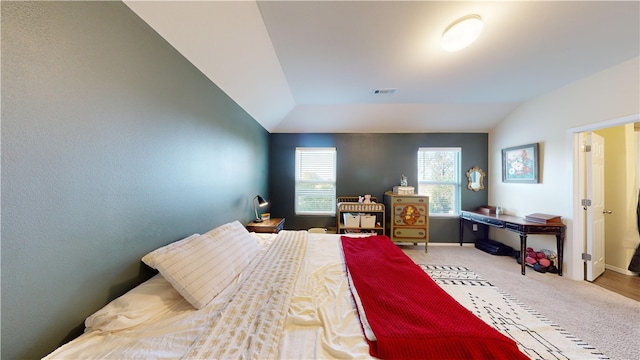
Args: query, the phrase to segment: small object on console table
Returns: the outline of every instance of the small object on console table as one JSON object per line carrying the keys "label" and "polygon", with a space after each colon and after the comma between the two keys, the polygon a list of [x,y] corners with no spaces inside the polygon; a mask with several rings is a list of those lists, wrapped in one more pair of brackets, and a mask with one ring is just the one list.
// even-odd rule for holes
{"label": "small object on console table", "polygon": [[533,214],[527,215],[525,216],[525,220],[531,222],[543,224],[555,224],[562,223],[561,218],[560,216],[540,213],[535,213]]}
{"label": "small object on console table", "polygon": [[479,212],[486,215],[496,214],[496,207],[494,206],[485,205],[485,206],[478,207],[477,210]]}
{"label": "small object on console table", "polygon": [[253,222],[249,223],[246,227],[248,231],[258,233],[277,233],[283,229],[285,221],[285,218],[272,218],[259,222]]}

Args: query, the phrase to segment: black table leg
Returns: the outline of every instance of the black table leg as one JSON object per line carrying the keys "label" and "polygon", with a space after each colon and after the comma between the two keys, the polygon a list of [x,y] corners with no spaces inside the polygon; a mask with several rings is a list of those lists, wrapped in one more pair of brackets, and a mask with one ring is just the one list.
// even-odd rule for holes
{"label": "black table leg", "polygon": [[527,236],[524,234],[520,234],[521,246],[520,245],[521,251],[520,249],[521,267],[521,274],[525,276],[526,268],[526,244]]}
{"label": "black table leg", "polygon": [[565,235],[563,229],[561,232],[556,235],[557,241],[557,259],[558,263],[557,267],[559,276],[562,276],[562,272],[563,252],[563,247]]}

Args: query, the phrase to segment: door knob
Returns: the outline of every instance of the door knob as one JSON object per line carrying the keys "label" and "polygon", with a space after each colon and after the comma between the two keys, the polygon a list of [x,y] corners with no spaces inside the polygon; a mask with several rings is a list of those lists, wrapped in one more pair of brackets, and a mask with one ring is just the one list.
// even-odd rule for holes
{"label": "door knob", "polygon": [[603,210],[603,214],[612,214],[612,211],[610,210]]}

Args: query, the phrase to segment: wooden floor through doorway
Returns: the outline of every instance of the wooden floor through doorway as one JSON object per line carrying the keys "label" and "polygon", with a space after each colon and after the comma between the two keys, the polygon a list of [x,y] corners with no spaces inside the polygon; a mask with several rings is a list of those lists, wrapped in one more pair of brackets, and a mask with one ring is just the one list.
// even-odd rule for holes
{"label": "wooden floor through doorway", "polygon": [[604,273],[593,281],[593,284],[597,285],[624,296],[640,302],[640,276],[627,275],[607,269]]}

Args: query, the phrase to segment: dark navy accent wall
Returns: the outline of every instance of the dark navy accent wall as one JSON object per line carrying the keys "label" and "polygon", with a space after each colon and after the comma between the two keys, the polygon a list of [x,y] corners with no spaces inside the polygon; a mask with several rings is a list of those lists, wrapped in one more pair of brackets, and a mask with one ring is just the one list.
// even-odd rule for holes
{"label": "dark navy accent wall", "polygon": [[[337,147],[337,196],[372,194],[382,201],[384,192],[392,189],[394,185],[399,185],[401,174],[408,176],[410,186],[417,186],[417,151],[419,147],[462,147],[462,178],[466,179],[465,172],[476,164],[487,172],[488,156],[488,133],[429,133],[379,134],[271,134],[270,139],[269,162],[270,169],[269,184],[272,216],[286,217],[285,229],[305,229],[313,227],[335,227],[335,217],[305,216],[296,216],[294,212],[294,196],[295,180],[294,176],[296,147]],[[430,217],[430,242],[458,242],[459,230],[458,218],[446,218]],[[474,209],[487,203],[487,189],[477,192],[468,190],[464,179],[462,190],[461,205],[463,210]],[[465,241],[473,239],[475,234],[465,231]]]}
{"label": "dark navy accent wall", "polygon": [[37,359],[80,332],[85,318],[150,275],[139,259],[150,250],[197,232],[203,233],[216,226],[236,219],[245,223],[253,218],[252,196],[267,191],[269,133],[121,2],[1,2],[2,142],[1,264],[2,278],[2,359]]}

